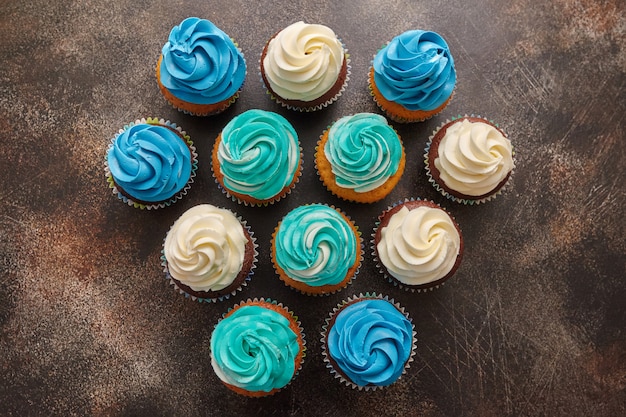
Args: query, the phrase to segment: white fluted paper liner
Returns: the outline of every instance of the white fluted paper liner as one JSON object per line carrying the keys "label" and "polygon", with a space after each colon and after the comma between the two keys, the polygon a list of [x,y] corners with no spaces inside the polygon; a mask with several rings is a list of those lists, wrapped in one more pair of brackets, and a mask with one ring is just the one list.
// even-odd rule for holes
{"label": "white fluted paper liner", "polygon": [[171,275],[168,266],[164,251],[165,237],[164,239],[160,258],[165,278],[168,282],[177,292],[194,301],[202,303],[215,303],[226,300],[235,295],[246,287],[254,275],[258,260],[258,246],[253,232],[248,225],[247,222],[235,213],[233,213],[240,223],[246,230],[249,236],[253,246],[253,258],[249,273],[240,285],[230,292],[216,297],[209,297],[203,298],[192,295],[188,293],[178,285],[175,279]]}
{"label": "white fluted paper liner", "polygon": [[360,391],[373,391],[386,387],[373,385],[361,386],[356,384],[342,375],[340,370],[337,370],[333,367],[327,345],[327,336],[328,332],[332,326],[330,324],[334,317],[345,307],[361,300],[372,299],[378,299],[386,301],[392,304],[400,313],[404,315],[411,324],[412,328],[412,346],[410,355],[405,363],[403,371],[398,380],[407,373],[414,359],[417,347],[417,334],[413,321],[404,308],[391,297],[373,292],[367,292],[354,295],[341,302],[331,311],[322,328],[321,337],[321,344],[323,360],[326,366],[334,377],[347,386],[353,389],[357,389]]}
{"label": "white fluted paper liner", "polygon": [[454,224],[458,225],[454,217],[446,210],[438,204],[430,200],[426,200],[411,197],[397,202],[383,210],[377,219],[371,237],[370,246],[372,258],[378,271],[392,284],[402,290],[414,293],[428,292],[438,288],[444,285],[447,279],[441,281],[441,279],[434,281],[434,283],[427,283],[414,286],[402,283],[389,274],[379,257],[375,238],[383,217],[387,212],[400,205],[414,201],[426,201],[436,205],[447,214],[452,220]]}
{"label": "white fluted paper liner", "polygon": [[[214,326],[214,330],[218,326],[221,321],[228,316],[230,312],[244,306],[253,306],[255,305],[263,307],[265,303],[274,305],[284,311],[286,317],[292,321],[296,325],[299,334],[298,336],[302,343],[302,348],[300,362],[288,384],[281,388],[277,388],[268,392],[251,392],[251,396],[258,397],[264,397],[272,395],[288,387],[299,374],[305,359],[307,350],[304,329],[296,314],[282,303],[272,299],[263,297],[259,298],[254,297],[240,302],[229,308],[222,316]],[[243,391],[246,391],[245,388],[238,388]],[[224,381],[221,381],[228,386],[230,385]]]}
{"label": "white fluted paper liner", "polygon": [[224,186],[219,182],[215,175],[215,171],[212,162],[211,167],[212,176],[220,191],[228,198],[237,203],[242,204],[247,207],[266,207],[282,200],[288,197],[299,182],[302,176],[304,160],[302,147],[300,147],[300,166],[298,170],[295,174],[295,179],[285,193],[278,195],[267,201],[261,203],[249,202],[234,195]]}
{"label": "white fluted paper liner", "polygon": [[[195,147],[188,134],[179,126],[167,120],[151,117],[136,120],[126,125],[112,138],[105,154],[104,163],[104,168],[106,180],[112,192],[119,200],[132,207],[142,209],[153,210],[170,206],[185,196],[193,183],[198,166],[198,155]],[[164,126],[176,130],[189,149],[191,157],[191,171],[190,178],[182,189],[168,200],[160,202],[141,202],[134,199],[128,195],[124,194],[114,181],[109,167],[107,158],[109,150],[112,148],[117,137],[126,130],[138,124],[147,124]]]}
{"label": "white fluted paper liner", "polygon": [[491,120],[481,116],[472,114],[470,115],[464,114],[466,115],[458,115],[442,122],[432,133],[429,138],[425,148],[424,155],[425,169],[428,180],[436,190],[449,200],[466,205],[478,205],[493,200],[499,195],[503,193],[510,184],[515,170],[515,150],[512,151],[513,163],[514,161],[513,168],[506,183],[492,194],[478,199],[459,198],[447,192],[432,175],[429,160],[429,153],[433,138],[434,138],[438,131],[446,125],[459,119],[467,117],[480,118],[493,125],[503,134],[505,138],[508,138],[507,134],[499,128],[498,124]]}
{"label": "white fluted paper liner", "polygon": [[[355,271],[346,283],[340,287],[331,291],[321,293],[309,292],[293,287],[281,279],[281,282],[288,287],[304,295],[322,297],[337,293],[351,284],[359,275],[362,264],[364,260],[365,246],[364,240],[361,232],[355,222],[343,211],[335,206],[324,203],[320,203],[337,211],[344,216],[344,217],[354,228],[357,232],[357,237],[361,250],[359,259],[357,260],[358,265]],[[275,273],[279,275],[276,264],[273,261],[272,256],[274,245],[274,240],[282,219],[272,232],[270,256]],[[305,204],[310,205],[315,203]]]}

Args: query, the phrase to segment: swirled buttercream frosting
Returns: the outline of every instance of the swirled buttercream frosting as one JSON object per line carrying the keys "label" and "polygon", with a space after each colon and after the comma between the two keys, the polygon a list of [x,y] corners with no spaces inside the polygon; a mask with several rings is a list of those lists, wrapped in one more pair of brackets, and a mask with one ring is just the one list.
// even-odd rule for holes
{"label": "swirled buttercream frosting", "polygon": [[299,171],[301,154],[297,133],[289,122],[282,116],[276,113],[255,109],[246,111],[232,119],[221,132],[221,138],[217,151],[218,166],[213,168],[219,169],[224,187],[228,190],[236,193],[250,196],[258,200],[268,200],[280,195],[288,187],[293,183]]}
{"label": "swirled buttercream frosting", "polygon": [[189,17],[173,28],[169,35],[168,40],[162,48],[162,58],[160,66],[160,83],[176,97],[187,102],[198,104],[214,104],[228,99],[235,95],[241,87],[244,81],[246,73],[246,65],[243,55],[228,35],[208,20],[193,17]]}
{"label": "swirled buttercream frosting", "polygon": [[413,348],[413,327],[408,318],[403,314],[389,301],[381,299],[361,299],[340,309],[330,324],[326,337],[327,353],[337,366],[337,371],[347,379],[358,386],[387,386],[394,382],[402,375]]}
{"label": "swirled buttercream frosting", "polygon": [[239,220],[231,211],[208,204],[200,204],[189,209],[180,216],[171,227],[165,239],[163,250],[169,272],[172,277],[196,291],[218,291],[227,287],[233,282],[240,272],[244,261],[246,246],[248,239],[244,233],[242,225]]}
{"label": "swirled buttercream frosting", "polygon": [[409,30],[395,37],[375,55],[373,62],[374,80],[377,88],[386,99],[397,103],[410,110],[433,110],[443,105],[451,96],[456,83],[456,74],[453,57],[445,40],[438,33],[421,30]]}
{"label": "swirled buttercream frosting", "polygon": [[447,126],[445,133],[438,144],[438,157],[434,159],[434,164],[439,173],[439,177],[447,187],[468,196],[482,196],[490,193],[504,181],[514,168],[512,144],[495,126],[485,122],[462,119]]}
{"label": "swirled buttercream frosting", "polygon": [[107,165],[114,183],[131,197],[140,201],[151,203],[165,201],[173,197],[184,188],[189,180],[192,170],[192,157],[190,149],[183,138],[173,128],[163,125],[147,123],[136,123],[128,126],[114,138],[107,154]]}
{"label": "swirled buttercream frosting", "polygon": [[291,278],[311,286],[333,285],[342,282],[345,278],[349,270],[357,260],[357,251],[359,243],[353,230],[346,220],[337,210],[322,204],[312,204],[299,207],[289,212],[282,220],[278,228],[274,239],[276,263]]}
{"label": "swirled buttercream frosting", "polygon": [[337,120],[330,128],[324,148],[325,155],[329,162],[337,184],[341,187],[351,189],[357,192],[367,192],[379,187],[398,171],[403,152],[402,144],[398,135],[383,116],[371,113],[358,113],[351,116],[345,116]]}
{"label": "swirled buttercream frosting", "polygon": [[389,274],[403,284],[415,286],[431,283],[445,277],[452,271],[461,250],[461,236],[451,217],[442,209],[426,206],[420,206],[410,209],[403,205],[399,210],[391,214],[386,225],[380,229],[380,238],[376,246],[378,258]]}
{"label": "swirled buttercream frosting", "polygon": [[300,351],[298,336],[290,326],[290,320],[280,313],[259,305],[244,305],[237,308],[230,314],[218,322],[212,334],[210,343],[212,364],[214,371],[223,382],[247,391],[266,392],[282,388],[290,382],[296,371],[296,359]]}
{"label": "swirled buttercream frosting", "polygon": [[334,86],[341,72],[344,61],[344,48],[332,29],[320,24],[307,24],[301,21],[292,24],[280,31],[269,41],[262,61],[263,69],[263,74],[269,85],[270,89],[284,99],[306,101],[312,101],[322,96]]}

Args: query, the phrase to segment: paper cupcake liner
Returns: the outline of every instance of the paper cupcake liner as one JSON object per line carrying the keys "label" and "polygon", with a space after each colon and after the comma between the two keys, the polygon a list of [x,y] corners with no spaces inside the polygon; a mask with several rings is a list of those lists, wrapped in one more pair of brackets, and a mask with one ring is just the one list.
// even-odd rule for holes
{"label": "paper cupcake liner", "polygon": [[228,198],[237,203],[242,204],[247,207],[266,207],[287,198],[295,188],[300,181],[303,170],[304,159],[302,147],[300,145],[300,166],[295,175],[294,179],[287,189],[287,190],[265,201],[259,203],[247,201],[235,195],[218,181],[215,175],[213,164],[211,164],[211,168],[212,176],[220,191]]}
{"label": "paper cupcake liner", "polygon": [[[424,153],[424,157],[425,169],[428,180],[437,191],[449,200],[466,205],[478,205],[493,200],[507,189],[511,182],[515,169],[510,172],[507,182],[496,191],[489,195],[481,198],[476,199],[460,198],[451,194],[443,188],[433,176],[430,169],[429,157],[428,157],[433,138],[440,129],[447,124],[464,117],[473,117],[482,119],[492,124],[499,129],[498,124],[487,118],[477,115],[472,114],[470,115],[465,114],[447,119],[434,129],[427,142]],[[515,168],[515,151],[513,150],[512,155]],[[503,135],[508,138],[508,137],[504,131],[500,130]]]}
{"label": "paper cupcake liner", "polygon": [[[346,63],[346,75],[343,83],[338,92],[330,99],[323,103],[307,107],[302,107],[284,102],[282,98],[272,93],[266,84],[260,71],[259,73],[260,81],[270,99],[281,106],[290,110],[302,112],[312,112],[322,110],[338,100],[342,95],[346,89],[351,75],[350,57],[347,49],[342,41]],[[260,58],[257,67],[260,68]]]}
{"label": "paper cupcake liner", "polygon": [[367,292],[364,294],[354,295],[339,303],[330,313],[322,327],[321,336],[320,340],[323,360],[326,366],[335,379],[339,379],[341,383],[353,389],[357,389],[360,391],[373,391],[387,387],[383,386],[371,385],[361,386],[356,384],[343,375],[340,370],[335,369],[331,360],[327,345],[327,335],[331,327],[331,323],[335,316],[347,306],[355,303],[361,300],[372,299],[377,299],[384,300],[390,303],[402,314],[408,319],[412,327],[412,345],[411,352],[404,366],[403,372],[394,383],[396,382],[404,375],[408,372],[416,354],[417,344],[417,334],[413,321],[404,308],[392,298],[373,292]]}
{"label": "paper cupcake liner", "polygon": [[453,222],[456,224],[455,218],[446,210],[438,204],[430,200],[425,200],[418,198],[405,198],[388,207],[378,216],[371,236],[370,245],[371,254],[377,270],[392,284],[399,289],[413,293],[420,293],[432,291],[444,285],[450,277],[444,279],[445,277],[441,278],[430,283],[420,284],[416,286],[402,283],[390,274],[388,272],[386,268],[383,264],[378,255],[375,238],[377,231],[380,226],[382,219],[387,212],[400,205],[414,201],[426,201],[436,205],[450,216]]}
{"label": "paper cupcake liner", "polygon": [[227,317],[232,311],[244,306],[257,305],[263,306],[265,304],[270,304],[280,309],[284,312],[284,316],[288,318],[297,328],[301,342],[301,356],[300,361],[290,381],[283,387],[274,389],[268,392],[260,391],[248,391],[243,388],[233,386],[223,381],[220,381],[230,389],[244,396],[253,397],[257,398],[270,396],[288,387],[299,374],[305,359],[307,350],[304,329],[296,314],[283,304],[269,298],[262,298],[249,298],[236,304],[228,309],[222,316],[214,326],[214,330],[223,319]]}
{"label": "paper cupcake liner", "polygon": [[248,225],[246,221],[239,216],[233,213],[240,223],[246,230],[252,242],[253,248],[253,258],[249,273],[238,287],[228,293],[213,297],[198,297],[188,293],[178,285],[176,280],[171,275],[168,267],[168,263],[164,251],[165,238],[164,237],[160,256],[161,264],[166,281],[179,293],[192,300],[201,303],[215,303],[227,300],[245,288],[251,280],[257,267],[258,257],[258,246],[253,232]]}
{"label": "paper cupcake liner", "polygon": [[[347,287],[357,278],[364,260],[365,244],[361,232],[355,222],[343,211],[335,206],[324,203],[320,203],[337,211],[344,216],[354,229],[358,235],[359,245],[361,249],[359,259],[357,260],[358,265],[355,271],[347,281],[342,285],[333,290],[321,293],[311,292],[296,288],[281,279],[284,285],[303,295],[312,296],[323,297],[335,294]],[[277,276],[280,276],[277,266],[273,261],[273,250],[274,240],[282,220],[281,220],[275,228],[271,238],[270,260]]]}
{"label": "paper cupcake liner", "polygon": [[[167,120],[149,117],[136,120],[126,125],[112,138],[104,158],[104,168],[106,180],[112,192],[119,200],[132,207],[141,209],[152,210],[168,207],[184,197],[193,184],[198,166],[198,155],[195,147],[188,134],[179,126]],[[188,147],[191,155],[191,172],[189,180],[181,190],[169,199],[161,202],[145,202],[139,201],[124,193],[120,187],[118,187],[113,178],[108,163],[107,156],[110,149],[112,148],[116,138],[126,130],[138,124],[147,124],[165,126],[177,131]]]}

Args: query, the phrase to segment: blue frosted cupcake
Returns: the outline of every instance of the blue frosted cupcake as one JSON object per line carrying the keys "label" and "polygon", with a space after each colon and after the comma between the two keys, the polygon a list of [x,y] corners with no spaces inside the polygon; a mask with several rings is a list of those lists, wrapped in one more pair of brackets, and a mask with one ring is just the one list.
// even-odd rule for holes
{"label": "blue frosted cupcake", "polygon": [[168,206],[184,196],[190,187],[197,168],[197,155],[190,137],[176,124],[157,118],[140,119],[123,127],[113,139],[107,151],[105,162],[105,172],[108,184],[118,198],[133,207],[144,209],[154,209]]}
{"label": "blue frosted cupcake", "polygon": [[361,235],[356,226],[346,215],[337,209],[323,204],[312,204],[299,207],[289,212],[279,223],[272,236],[271,259],[279,278],[288,286],[308,295],[328,295],[346,287],[358,273],[362,260],[363,245]]}
{"label": "blue frosted cupcake", "polygon": [[416,334],[412,321],[402,307],[387,297],[367,293],[352,297],[338,305],[330,314],[322,330],[322,351],[325,363],[334,376],[350,387],[362,390],[372,390],[393,384],[405,373],[413,359],[416,347]]}
{"label": "blue frosted cupcake", "polygon": [[157,83],[166,100],[179,110],[189,114],[202,116],[220,113],[230,106],[238,97],[246,76],[246,64],[243,54],[231,38],[210,21],[190,16],[171,30],[167,41],[163,47],[156,68]]}
{"label": "blue frosted cupcake", "polygon": [[296,131],[284,117],[276,113],[257,109],[253,109],[238,115],[231,120],[217,137],[212,154],[212,169],[214,178],[224,192],[234,200],[247,205],[263,205],[272,204],[288,195],[299,180],[302,170],[302,152]]}
{"label": "blue frosted cupcake", "polygon": [[391,119],[401,123],[423,121],[442,111],[451,100],[457,79],[454,61],[447,43],[442,36],[434,32],[421,30],[409,30],[397,36],[375,54],[369,73],[368,80],[370,91],[376,103]]}
{"label": "blue frosted cupcake", "polygon": [[226,387],[239,394],[249,397],[262,397],[274,394],[288,385],[298,373],[301,368],[305,355],[305,345],[304,332],[296,316],[284,306],[271,300],[261,299],[246,300],[230,309],[216,325],[210,340],[211,362],[215,373]]}

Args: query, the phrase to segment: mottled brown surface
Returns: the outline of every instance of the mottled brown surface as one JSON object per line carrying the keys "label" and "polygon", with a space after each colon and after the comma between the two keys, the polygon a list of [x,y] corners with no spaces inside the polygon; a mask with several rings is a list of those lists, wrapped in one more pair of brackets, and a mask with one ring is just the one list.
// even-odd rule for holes
{"label": "mottled brown surface", "polygon": [[[0,3],[0,168],[3,180],[0,195],[0,416],[296,415],[301,416],[617,416],[626,414],[626,250],[625,231],[626,125],[626,5],[622,0],[396,1],[349,0],[341,3],[298,1],[264,3],[234,0],[214,2],[164,1],[4,1]],[[347,289],[327,297],[306,297],[284,286],[274,274],[269,257],[271,232],[284,213],[306,202],[327,202],[345,210],[368,239],[379,212],[404,197],[422,197],[440,202],[461,225],[466,245],[463,262],[454,278],[437,291],[420,294],[402,292],[380,277],[368,252],[358,277]],[[384,201],[370,205],[349,204],[332,196],[314,174],[314,147],[320,133],[332,120],[358,111],[378,111],[367,90],[367,70],[374,52],[394,35],[411,28],[433,29],[447,38],[457,65],[459,81],[453,101],[439,116],[415,125],[395,125],[407,149],[407,168],[398,186]],[[282,301],[300,317],[307,337],[307,357],[300,374],[289,387],[271,398],[245,400],[220,385],[210,366],[208,344],[213,326],[230,305],[248,297],[262,296]],[[163,277],[159,257],[164,234],[185,208],[207,202],[231,208],[248,221],[259,243],[259,267],[249,286],[228,302],[201,305],[176,293]],[[416,360],[401,381],[385,390],[363,393],[338,384],[324,367],[319,339],[321,328],[333,306],[354,293],[378,291],[399,301],[414,319],[419,339]],[[231,117],[251,107],[281,112],[295,125],[303,145],[304,173],[293,194],[271,207],[244,207],[224,197],[211,177],[210,154],[215,137]],[[248,61],[249,73],[239,100],[222,115],[205,118],[186,116],[172,109],[160,95],[153,69],[171,27],[191,15],[209,18],[238,41]],[[199,175],[186,198],[167,209],[147,212],[128,207],[113,197],[104,179],[103,158],[109,141],[124,124],[146,116],[159,116],[180,124],[189,133],[199,152]],[[336,30],[351,54],[352,76],[343,97],[328,109],[312,114],[293,113],[272,102],[263,89],[257,67],[261,50],[270,35],[297,20],[326,24]],[[510,187],[494,201],[468,208],[443,199],[426,180],[422,153],[428,136],[447,118],[466,113],[483,115],[499,123],[515,144],[517,166]]]}

